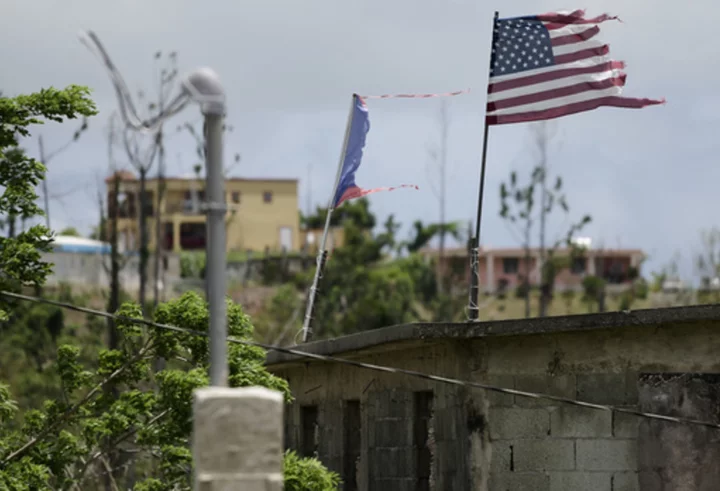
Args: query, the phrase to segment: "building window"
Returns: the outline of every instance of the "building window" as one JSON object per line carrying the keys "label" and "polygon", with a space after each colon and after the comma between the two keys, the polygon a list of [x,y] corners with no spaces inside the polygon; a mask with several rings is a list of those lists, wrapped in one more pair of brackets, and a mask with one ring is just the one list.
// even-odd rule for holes
{"label": "building window", "polygon": [[263,199],[264,203],[271,203],[273,198],[273,193],[270,191],[265,191],[263,194]]}
{"label": "building window", "polygon": [[571,270],[572,274],[580,275],[586,273],[586,266],[587,262],[586,258],[582,257],[577,257],[572,259]]}
{"label": "building window", "polygon": [[518,258],[503,258],[503,274],[517,274],[519,270],[519,262]]}
{"label": "building window", "polygon": [[413,394],[414,398],[413,411],[413,445],[415,452],[416,490],[421,491],[428,491],[430,488],[430,482],[433,456],[429,446],[429,440],[431,432],[432,416],[433,395],[432,391],[420,391]]}
{"label": "building window", "polygon": [[357,463],[360,458],[361,446],[361,419],[360,402],[356,400],[345,401],[343,427],[344,432],[343,439],[343,482],[345,491],[358,491],[357,478]]}
{"label": "building window", "polygon": [[240,202],[240,192],[238,191],[234,191],[231,193],[231,197],[232,203],[237,204],[241,203]]}
{"label": "building window", "polygon": [[318,424],[318,410],[317,406],[301,406],[300,411],[301,437],[300,448],[301,456],[306,457],[317,457],[319,431]]}

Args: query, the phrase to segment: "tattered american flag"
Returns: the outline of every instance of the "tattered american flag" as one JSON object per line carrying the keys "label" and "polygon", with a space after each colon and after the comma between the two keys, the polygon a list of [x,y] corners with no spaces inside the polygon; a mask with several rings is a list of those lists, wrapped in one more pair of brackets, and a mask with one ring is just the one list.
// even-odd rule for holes
{"label": "tattered american flag", "polygon": [[626,80],[623,62],[610,60],[608,45],[596,39],[600,23],[617,18],[606,15],[586,19],[583,11],[579,10],[569,13],[557,13],[497,20],[494,27],[487,109],[487,124],[494,125],[544,120],[595,109],[602,106],[637,108],[664,103],[664,100],[622,97],[621,93]]}

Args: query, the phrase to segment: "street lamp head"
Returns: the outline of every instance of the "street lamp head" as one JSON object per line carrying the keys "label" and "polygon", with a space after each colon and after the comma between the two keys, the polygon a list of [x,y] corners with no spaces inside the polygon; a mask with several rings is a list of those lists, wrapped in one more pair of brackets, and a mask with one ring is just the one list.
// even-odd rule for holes
{"label": "street lamp head", "polygon": [[190,98],[201,106],[201,110],[203,114],[224,115],[225,109],[225,93],[222,85],[216,72],[209,68],[199,68],[194,71],[185,77],[182,82],[182,86]]}

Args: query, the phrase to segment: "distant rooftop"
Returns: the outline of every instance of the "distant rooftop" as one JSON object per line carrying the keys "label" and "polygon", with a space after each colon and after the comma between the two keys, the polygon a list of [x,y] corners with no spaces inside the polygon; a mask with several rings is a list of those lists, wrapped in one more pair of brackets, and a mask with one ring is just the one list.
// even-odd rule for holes
{"label": "distant rooftop", "polygon": [[56,251],[61,252],[84,253],[97,253],[106,254],[110,252],[110,244],[106,242],[80,237],[60,235],[55,236],[51,246]]}
{"label": "distant rooftop", "polygon": [[[234,177],[227,177],[225,181],[238,182],[297,182],[298,178],[256,178]],[[132,172],[128,170],[122,170],[108,176],[105,180],[106,184],[110,184],[113,180],[114,176],[117,175],[124,182],[130,182],[139,181],[139,178]],[[204,181],[205,177],[199,177],[191,173],[186,173],[179,176],[166,176],[164,181]],[[151,178],[147,178],[147,182],[154,182],[158,180],[156,176]]]}

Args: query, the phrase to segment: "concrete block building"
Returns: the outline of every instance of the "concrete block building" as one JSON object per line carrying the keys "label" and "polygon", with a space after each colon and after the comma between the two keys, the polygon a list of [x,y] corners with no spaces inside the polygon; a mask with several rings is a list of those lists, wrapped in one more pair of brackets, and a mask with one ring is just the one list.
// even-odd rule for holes
{"label": "concrete block building", "polygon": [[[639,491],[720,489],[720,430],[694,425],[677,424],[543,400],[431,381],[414,377],[269,352],[267,368],[288,380],[296,400],[286,411],[285,444],[305,455],[314,455],[343,476],[345,491],[407,490],[556,491]],[[549,394],[583,401],[720,423],[720,305],[715,305],[467,324],[419,324],[395,326],[301,346],[305,351],[525,391]]]}

